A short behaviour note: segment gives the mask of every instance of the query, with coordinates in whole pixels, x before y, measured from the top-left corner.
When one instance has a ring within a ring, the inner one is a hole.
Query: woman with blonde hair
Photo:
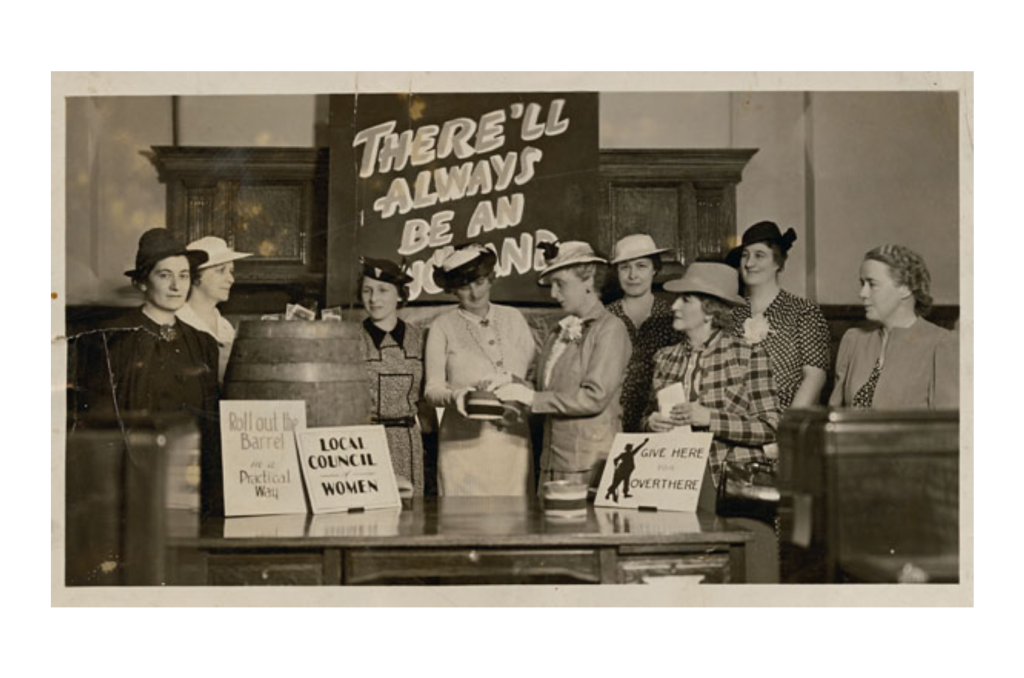
[[[222,316],[217,306],[228,301],[234,282],[235,261],[248,257],[253,254],[234,251],[222,238],[207,236],[191,243],[186,247],[190,251],[205,252],[208,260],[198,267],[187,303],[177,311],[177,317],[189,325],[210,335],[218,343],[218,381],[223,383],[235,336],[235,330],[232,324]]]
[[[608,262],[595,253],[589,244],[576,241],[556,245],[544,243],[546,266],[541,272],[540,281],[551,285],[551,295],[567,314],[559,323],[559,330],[548,335],[537,361],[535,390],[524,384],[507,384],[496,391],[501,400],[523,403],[534,413],[545,415],[543,449],[540,462],[541,486],[547,481],[564,480],[581,483],[595,491],[616,434],[621,431],[621,390],[631,350],[628,331],[622,321],[607,311],[599,297],[602,269]]]
[[[677,345],[660,350],[654,357],[654,373],[646,422],[647,430],[662,433],[684,426],[713,434],[709,461],[697,506],[706,511],[724,511],[718,500],[722,492],[728,463],[768,467],[772,460],[765,448],[775,442],[779,416],[769,356],[763,348],[729,332],[732,309],[745,303],[738,293],[738,272],[724,263],[698,262],[690,265],[682,278],[666,283],[664,288],[679,295],[672,307],[675,315],[675,328],[684,334],[684,339]],[[731,517],[736,524],[753,532],[756,538],[747,546],[750,553],[748,581],[760,583],[775,583],[779,579],[778,544],[773,526],[753,514]],[[682,401],[660,407],[657,394],[667,387],[681,385]]]
[[[959,347],[956,333],[936,326],[923,318],[931,310],[930,274],[921,256],[905,246],[890,244],[877,247],[866,253],[860,268],[860,295],[869,325],[849,329],[842,338],[836,363],[836,381],[830,400],[832,406],[888,409],[921,408],[935,409],[959,407]]]

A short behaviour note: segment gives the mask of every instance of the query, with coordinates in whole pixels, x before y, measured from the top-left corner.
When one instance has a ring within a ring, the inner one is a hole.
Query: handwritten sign
[[[604,470],[595,501],[596,507],[631,508],[654,508],[661,510],[692,512],[696,510],[705,468],[708,462],[712,434],[686,432],[677,430],[669,433],[617,434]]]
[[[303,476],[314,514],[386,508],[401,508],[401,503],[383,425],[307,429],[296,433]]]
[[[495,300],[536,300],[545,292],[536,288],[536,273],[546,265],[538,244],[558,240],[586,239],[595,224],[599,165],[596,93],[527,93],[437,94],[335,96],[331,98],[331,159],[331,207],[342,221],[331,227],[328,238],[346,239],[347,248],[329,241],[328,304],[344,303],[345,284],[334,284],[353,267],[355,256],[407,261],[411,278],[410,299],[435,299],[444,293],[432,280],[432,269],[456,246],[472,242],[484,244],[497,254],[496,276],[508,281],[495,286]]]
[[[305,401],[264,401],[222,400],[220,404],[222,455],[225,508],[225,516],[251,516],[255,515],[307,513],[307,509],[295,445],[294,430],[305,428]]]

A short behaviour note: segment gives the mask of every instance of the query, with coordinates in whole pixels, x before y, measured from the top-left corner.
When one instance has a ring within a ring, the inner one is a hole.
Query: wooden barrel
[[[225,377],[224,394],[227,399],[244,400],[305,400],[308,427],[363,425],[370,423],[371,408],[369,382],[361,351],[362,329],[360,323],[320,321],[244,321],[240,324]]]

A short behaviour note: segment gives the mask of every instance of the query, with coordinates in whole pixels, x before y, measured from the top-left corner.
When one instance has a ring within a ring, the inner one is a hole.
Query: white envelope
[[[661,389],[657,394],[659,413],[663,416],[669,416],[673,407],[678,404],[686,403],[689,401],[682,382],[676,382]],[[674,431],[691,432],[691,427],[687,425],[675,427]]]

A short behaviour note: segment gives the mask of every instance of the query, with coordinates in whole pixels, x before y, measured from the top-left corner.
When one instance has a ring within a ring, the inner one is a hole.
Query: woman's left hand
[[[512,375],[507,372],[499,372],[480,382],[477,387],[483,390],[494,392],[498,389],[508,384],[512,383],[513,379]]]
[[[522,403],[530,407],[534,399],[535,392],[525,385],[514,383],[510,383],[497,389],[495,395],[502,401],[513,401]]]
[[[675,405],[672,409],[673,418],[682,419],[681,423],[701,427],[706,427],[710,425],[710,411],[698,402],[688,402]]]

